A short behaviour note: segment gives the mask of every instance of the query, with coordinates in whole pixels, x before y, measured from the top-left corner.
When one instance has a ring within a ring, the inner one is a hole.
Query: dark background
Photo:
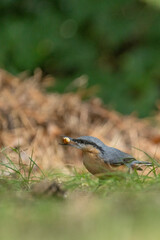
[[[32,74],[35,68],[40,67],[43,71],[44,75],[51,74],[57,79],[57,84],[50,90],[64,92],[69,83],[78,77],[85,75],[88,80],[88,87],[95,85],[97,86],[96,94],[102,98],[105,103],[123,113],[128,114],[132,112],[137,112],[141,118],[155,112],[160,94],[160,2],[156,0],[137,1],[129,0],[45,0],[1,0],[0,3],[0,67],[5,69],[12,73],[17,74],[27,70]]]

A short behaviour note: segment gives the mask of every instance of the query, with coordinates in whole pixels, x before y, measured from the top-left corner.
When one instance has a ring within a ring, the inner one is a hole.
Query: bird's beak
[[[67,145],[77,147],[77,143],[75,141],[74,142],[72,138],[65,136],[62,138],[62,143],[58,143],[61,145]]]

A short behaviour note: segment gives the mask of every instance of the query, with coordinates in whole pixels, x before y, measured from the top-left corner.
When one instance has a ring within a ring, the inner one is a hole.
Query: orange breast
[[[98,155],[98,153],[84,152],[83,153],[84,157],[83,158],[83,163],[87,170],[94,175],[99,176],[103,175],[107,175],[107,171],[109,173],[117,171],[123,171],[123,173],[126,169],[126,167],[124,165],[120,166],[115,166],[105,163]],[[111,174],[110,175],[111,177]]]

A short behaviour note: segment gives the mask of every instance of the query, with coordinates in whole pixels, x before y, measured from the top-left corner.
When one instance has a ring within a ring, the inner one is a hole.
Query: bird
[[[62,141],[61,145],[64,145],[74,147],[83,151],[83,163],[87,170],[92,174],[98,177],[98,178],[102,178],[107,176],[111,176],[113,172],[114,173],[123,171],[123,172],[127,170],[128,168],[128,173],[132,173],[135,170],[144,170],[139,166],[143,165],[144,166],[150,166],[154,165],[150,162],[144,161],[139,161],[137,160],[132,156],[116,148],[105,145],[101,140],[95,137],[89,136],[82,136],[77,138],[73,138],[66,136],[62,137]]]

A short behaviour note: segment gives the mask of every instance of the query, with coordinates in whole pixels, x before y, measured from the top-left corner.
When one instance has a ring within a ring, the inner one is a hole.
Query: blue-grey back
[[[124,159],[134,159],[134,157],[130,155],[115,148],[111,147],[109,147],[105,145],[105,151],[101,154],[103,154],[103,160],[104,158],[105,162],[109,162],[110,164],[114,163],[112,164],[122,164],[124,163]]]

